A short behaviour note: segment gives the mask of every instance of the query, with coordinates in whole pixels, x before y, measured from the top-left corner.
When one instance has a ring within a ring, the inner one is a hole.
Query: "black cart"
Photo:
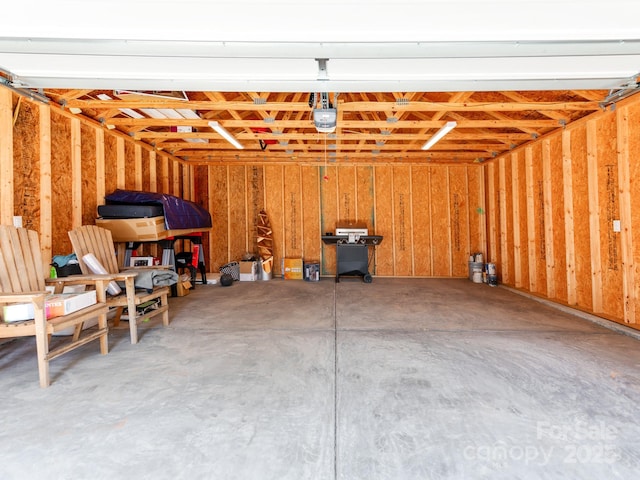
[[[383,237],[375,235],[360,236],[355,240],[350,242],[349,236],[345,235],[325,235],[321,237],[323,242],[328,245],[336,245],[336,274],[335,281],[339,282],[340,276],[362,276],[364,283],[371,283],[373,278],[369,271],[369,247],[375,247],[381,243]]]

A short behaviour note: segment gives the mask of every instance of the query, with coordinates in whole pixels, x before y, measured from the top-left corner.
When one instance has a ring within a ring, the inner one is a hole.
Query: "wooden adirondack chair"
[[[105,355],[108,351],[107,305],[105,291],[111,277],[98,275],[82,276],[83,283],[95,285],[98,303],[73,313],[47,320],[45,305],[45,278],[39,242],[38,233],[34,231],[0,224],[0,304],[27,303],[33,305],[34,319],[14,322],[0,322],[0,338],[9,338],[35,335],[40,386],[45,387],[50,385],[49,361],[63,354],[94,340],[99,339],[101,353]],[[62,336],[57,341],[60,345],[50,350],[50,335],[74,327],[74,333],[69,343]],[[98,330],[83,330],[83,322],[98,317]]]
[[[92,253],[109,274],[113,274],[116,280],[125,282],[125,288],[120,295],[107,297],[107,304],[117,309],[114,319],[114,326],[118,326],[123,310],[127,308],[129,323],[131,343],[135,344],[138,340],[138,325],[142,320],[161,315],[164,326],[169,326],[168,299],[170,288],[166,286],[155,287],[151,293],[146,290],[136,290],[134,282],[136,274],[128,272],[120,272],[115,252],[115,246],[112,239],[111,231],[94,225],[85,225],[68,232],[70,237],[74,252],[78,258],[81,270],[85,274],[91,273],[89,268],[83,259],[84,255]],[[136,306],[160,298],[160,307],[139,315]]]

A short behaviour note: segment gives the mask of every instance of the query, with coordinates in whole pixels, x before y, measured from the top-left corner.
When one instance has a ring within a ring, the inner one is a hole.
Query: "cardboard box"
[[[185,296],[189,294],[192,287],[191,283],[190,278],[187,274],[182,274],[176,284],[176,296]]]
[[[91,290],[80,293],[67,293],[48,295],[45,301],[47,318],[52,318],[69,314],[82,309],[97,304],[96,290]]]
[[[96,290],[79,293],[74,293],[52,294],[46,296],[45,303],[46,319],[48,319],[69,314],[97,303]],[[13,322],[34,319],[34,313],[33,304],[29,303],[21,303],[17,304],[7,305],[3,307],[3,320],[6,322]]]
[[[300,258],[284,258],[283,261],[283,278],[287,280],[303,280],[303,260]]]
[[[106,219],[102,218],[96,219],[96,225],[111,231],[114,242],[145,241],[152,241],[164,239],[168,235],[165,226],[164,216],[159,217],[120,219]]]
[[[239,281],[257,281],[258,277],[258,261],[240,261],[240,276]]]

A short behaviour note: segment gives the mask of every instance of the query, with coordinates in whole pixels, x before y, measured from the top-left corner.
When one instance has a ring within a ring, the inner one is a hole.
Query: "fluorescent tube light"
[[[225,129],[216,121],[208,121],[208,125],[223,137],[237,149],[243,149],[244,147]]]
[[[150,108],[141,108],[140,110],[144,113],[151,118],[156,119],[165,119],[167,118],[165,114],[160,111],[156,109]]]
[[[449,121],[428,140],[421,148],[423,150],[428,150],[443,137],[453,129],[457,126],[457,122],[453,121]]]

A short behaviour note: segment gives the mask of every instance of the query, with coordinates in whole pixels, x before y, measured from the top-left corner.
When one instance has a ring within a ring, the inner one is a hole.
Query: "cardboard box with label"
[[[284,258],[283,261],[283,278],[286,280],[303,280],[303,262],[302,258]]]
[[[240,261],[240,276],[239,281],[257,281],[258,277],[258,261]]]
[[[96,291],[92,290],[87,292],[75,293],[51,294],[46,296],[45,303],[46,318],[48,319],[69,314],[82,309],[93,305],[97,303]],[[13,322],[34,319],[34,313],[33,304],[29,303],[21,303],[9,305],[3,307],[3,321],[8,322]]]

